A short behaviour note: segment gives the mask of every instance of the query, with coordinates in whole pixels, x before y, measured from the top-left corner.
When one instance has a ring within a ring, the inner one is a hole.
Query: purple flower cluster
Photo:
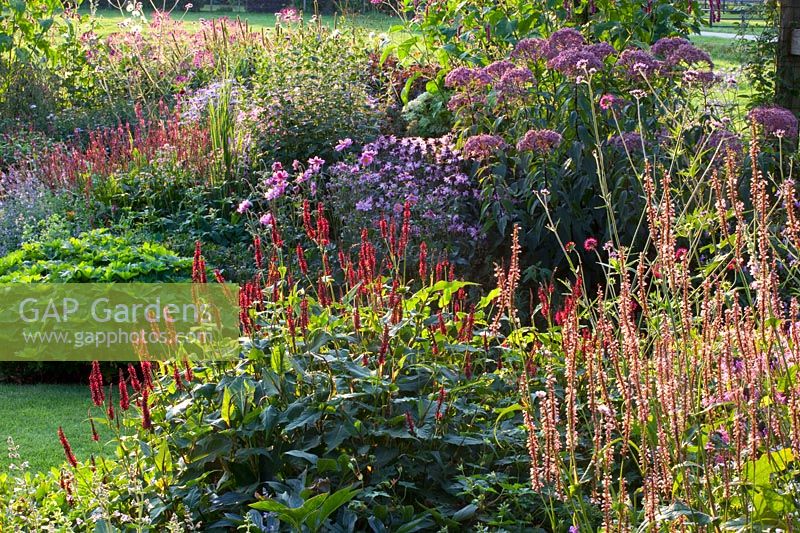
[[[727,129],[723,128],[716,128],[706,138],[705,145],[712,155],[715,161],[723,161],[726,156],[729,152],[737,155],[741,154],[743,148],[743,144],[739,136]]]
[[[549,49],[547,40],[539,38],[527,38],[518,42],[511,54],[511,59],[529,62],[536,62],[547,57],[548,51]]]
[[[445,78],[445,86],[451,88],[459,88],[484,87],[491,82],[491,76],[482,69],[478,68],[458,67],[449,72]]]
[[[560,145],[562,141],[562,136],[557,132],[548,129],[530,130],[517,142],[517,150],[522,151],[531,151],[543,155],[550,153]]]
[[[266,189],[264,195],[266,200],[269,201],[275,200],[281,197],[285,192],[289,183],[289,176],[288,172],[284,170],[282,165],[279,161],[272,164],[272,173],[265,181],[265,187]]]
[[[498,97],[498,101],[506,101],[518,97],[526,96],[528,86],[535,81],[532,73],[527,67],[516,67],[506,71],[493,85],[494,90]]]
[[[478,160],[484,160],[491,156],[506,146],[506,144],[503,139],[497,136],[485,134],[480,134],[467,138],[464,144],[463,153],[468,158]]]
[[[602,70],[603,66],[602,60],[587,47],[566,49],[550,59],[547,64],[548,68],[555,70],[569,77],[573,78]]]
[[[616,49],[608,43],[604,42],[600,42],[587,46],[586,49],[600,59],[603,60],[607,57],[616,53]]]
[[[229,102],[232,109],[235,108],[241,97],[242,89],[240,85],[234,81],[216,81],[192,91],[189,91],[180,96],[179,105],[179,112],[182,120],[186,122],[197,122],[206,117],[210,106],[217,104],[224,89],[229,86],[230,95]]]
[[[771,106],[769,107],[758,107],[753,109],[748,113],[747,118],[751,121],[761,126],[766,135],[782,138],[796,139],[798,132],[798,121],[794,114],[789,110],[778,106]]]
[[[621,54],[616,64],[623,69],[629,78],[634,80],[649,77],[661,69],[662,63],[645,51],[636,49],[626,49]]]
[[[643,148],[643,138],[638,132],[622,132],[624,133],[615,135],[609,139],[608,144],[610,146],[621,151],[636,152],[642,152]]]
[[[577,30],[573,28],[563,28],[551,34],[547,41],[547,48],[544,56],[549,59],[553,59],[564,51],[583,48],[586,42],[582,34]]]
[[[705,63],[711,68],[713,68],[713,62],[709,54],[691,44],[685,44],[680,46],[672,52],[666,57],[666,62],[671,65],[676,65],[682,63],[689,65],[692,65],[700,63]]]
[[[512,62],[508,60],[501,60],[492,63],[481,70],[494,81],[499,80],[509,71],[515,69],[517,66]]]
[[[368,168],[354,163],[350,160],[338,163],[329,168],[327,187],[328,197],[336,211],[349,220],[344,220],[354,231],[377,224],[381,217],[400,217],[406,199],[412,203],[412,220],[419,224],[415,231],[424,227],[425,236],[447,242],[452,236],[473,240],[482,235],[473,212],[479,195],[479,188],[472,178],[462,170],[464,163],[452,137],[432,138],[398,138],[394,136],[382,136],[364,147],[364,152],[372,153],[372,163]]]
[[[693,85],[705,88],[711,87],[721,81],[721,78],[712,71],[688,69],[683,74],[682,81],[688,85]]]
[[[676,50],[682,46],[692,44],[687,39],[678,37],[666,37],[658,40],[651,47],[651,53],[656,56],[666,59],[672,55]]]
[[[651,52],[656,56],[663,58],[666,63],[670,65],[676,65],[682,63],[690,65],[700,63],[706,63],[713,69],[713,63],[708,53],[695,47],[691,42],[686,39],[678,37],[666,37],[658,40],[651,48]]]

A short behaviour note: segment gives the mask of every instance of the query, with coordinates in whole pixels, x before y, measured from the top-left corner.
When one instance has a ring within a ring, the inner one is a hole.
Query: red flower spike
[[[122,369],[119,369],[119,379],[118,388],[120,395],[120,400],[119,404],[121,409],[127,411],[130,406],[130,402],[127,385],[124,377]]]
[[[63,431],[62,427],[58,427],[58,434],[61,444],[64,449],[67,460],[72,467],[77,467],[77,461],[74,455],[70,445]]]
[[[131,386],[135,392],[139,393],[141,390],[141,383],[138,378],[138,374],[136,369],[134,365],[129,363],[128,366],[128,373]]]
[[[379,353],[378,364],[379,366],[383,366],[385,363],[385,357],[388,351],[389,345],[389,329],[388,325],[384,325],[384,329]]]
[[[191,366],[189,361],[188,358],[184,358],[183,362],[184,364],[184,371],[185,371],[184,375],[187,382],[189,382],[193,381],[193,374]]]
[[[410,412],[406,411],[405,415],[408,432],[412,435],[415,435],[415,427],[412,416],[411,416]]]
[[[443,416],[442,407],[446,396],[446,392],[443,385],[440,388],[435,415],[435,420],[442,420]]]
[[[92,369],[89,376],[89,384],[92,401],[95,406],[102,406],[105,402],[105,397],[103,389],[103,380],[98,361],[92,361]]]
[[[144,388],[142,391],[141,403],[142,417],[142,428],[148,430],[152,430],[152,424],[151,415],[148,403],[149,396],[149,392],[147,388]]]
[[[260,271],[263,267],[263,258],[261,248],[261,240],[259,236],[255,236],[253,241],[255,266]]]
[[[296,247],[296,252],[298,264],[300,270],[303,275],[308,275],[308,265],[304,255],[303,247],[298,243]]]
[[[421,283],[425,283],[427,275],[427,245],[424,241],[420,245],[418,271]]]
[[[91,437],[94,442],[99,442],[100,438],[98,432],[97,434],[96,428],[93,421],[93,418],[90,418],[91,433],[92,433]]]

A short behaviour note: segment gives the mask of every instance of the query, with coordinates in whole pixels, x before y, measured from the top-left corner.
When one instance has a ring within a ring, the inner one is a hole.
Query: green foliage
[[[368,65],[369,43],[356,29],[351,32],[331,31],[315,25],[277,32],[275,46],[264,50],[257,61],[252,81],[254,98],[261,111],[257,141],[264,159],[290,162],[295,159],[304,161],[313,156],[327,157],[333,153],[333,146],[337,140],[348,137],[368,141],[378,133],[380,113],[379,102],[371,96],[364,74]]]
[[[777,87],[776,82],[776,68],[778,49],[779,21],[780,11],[778,2],[771,1],[750,4],[746,7],[747,15],[747,21],[739,24],[738,31],[739,36],[756,34],[755,40],[745,39],[738,39],[735,45],[743,58],[742,70],[751,89],[750,99],[754,105],[768,105],[774,101]],[[750,20],[764,21],[764,25],[748,23]]]
[[[20,249],[0,258],[0,283],[55,282],[132,282],[179,281],[189,279],[191,272],[191,260],[179,257],[161,245],[150,242],[137,243],[129,236],[115,236],[106,230],[98,229],[72,237],[24,243]]]
[[[91,506],[99,506],[110,525],[119,526],[119,513],[158,531],[174,520],[203,523],[206,528],[277,526],[278,520],[298,530],[329,530],[333,527],[406,531],[475,525],[495,521],[498,496],[472,502],[465,483],[453,483],[454,476],[488,476],[509,487],[499,499],[512,504],[528,475],[518,411],[507,410],[512,416],[499,414],[514,403],[515,376],[497,367],[498,353],[486,353],[459,331],[467,314],[452,312],[465,283],[441,281],[405,295],[403,306],[408,318],[394,324],[385,323],[384,310],[361,307],[361,328],[354,330],[350,298],[327,307],[295,290],[251,316],[272,333],[245,342],[243,357],[235,366],[194,366],[191,382],[180,375],[180,386],[167,366],[149,400],[154,431],[140,430],[140,414],[133,408],[104,430],[103,414],[94,419],[103,433],[120,434],[118,460],[102,460],[107,499],[90,496],[99,480],[88,464],[80,467],[72,507],[65,504],[62,491],[40,492],[24,503],[28,515],[69,525]],[[309,307],[309,322],[302,332],[284,321],[287,307],[298,314],[301,297]],[[445,308],[445,331],[427,332],[437,306]],[[536,519],[536,503],[529,509],[517,508],[516,524]],[[20,523],[21,515],[0,512],[0,522],[5,528]],[[484,328],[488,309],[481,307],[475,313],[476,328]],[[389,348],[381,353],[384,328],[390,328]],[[58,480],[41,477],[34,483],[42,488]],[[429,353],[432,341],[442,348],[439,357]],[[253,515],[252,509],[277,513],[269,516]],[[0,495],[12,490],[0,482]],[[388,294],[392,284],[384,284],[381,290]]]
[[[423,92],[404,106],[402,112],[403,119],[408,123],[408,134],[412,136],[429,137],[440,137],[451,132],[453,119],[446,106],[446,98],[439,92]]]
[[[482,0],[465,2],[456,0],[415,2],[411,0],[404,0],[400,11],[414,15],[403,29],[403,41],[391,45],[385,53],[392,51],[402,60],[418,59],[438,61],[445,68],[464,63],[482,65],[503,57],[521,40],[527,37],[546,36],[565,26],[575,26],[596,40],[607,41],[619,49],[634,43],[650,44],[663,37],[698,33],[701,23],[699,6],[695,0],[677,2],[658,0],[651,3],[634,0],[580,0],[576,1],[548,0],[540,2],[521,0]]]

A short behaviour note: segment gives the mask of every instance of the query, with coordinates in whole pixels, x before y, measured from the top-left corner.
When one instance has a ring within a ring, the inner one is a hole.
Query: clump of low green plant
[[[141,240],[132,235],[117,236],[105,229],[97,229],[72,237],[59,237],[24,243],[21,248],[0,258],[0,283],[60,282],[171,282],[188,280],[191,275],[191,260],[178,256],[160,244]]]

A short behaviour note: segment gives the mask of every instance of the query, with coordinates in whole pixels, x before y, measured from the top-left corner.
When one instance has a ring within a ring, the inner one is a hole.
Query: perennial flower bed
[[[49,114],[2,115],[0,155],[0,281],[19,283],[131,281],[238,284],[239,352],[233,361],[193,360],[176,351],[172,360],[87,365],[87,435],[116,449],[86,456],[73,450],[74,435],[60,427],[51,436],[66,462],[48,472],[29,472],[23,449],[8,441],[14,468],[0,475],[0,529],[12,531],[428,531],[790,531],[800,525],[797,494],[800,427],[798,262],[800,222],[795,182],[799,122],[789,109],[743,105],[730,74],[716,71],[709,54],[685,38],[698,17],[691,3],[517,5],[500,13],[495,3],[447,1],[401,5],[405,33],[381,42],[356,29],[329,28],[297,11],[283,11],[274,30],[255,34],[244,22],[209,21],[194,33],[167,13],[157,13],[141,32],[129,28],[99,39],[90,18],[49,5],[18,15],[33,20],[50,12],[68,32],[63,40],[18,34],[36,62],[15,56],[0,65],[53,77]],[[21,379],[35,371],[0,366],[0,376]],[[10,77],[0,90],[5,105],[14,86]]]

